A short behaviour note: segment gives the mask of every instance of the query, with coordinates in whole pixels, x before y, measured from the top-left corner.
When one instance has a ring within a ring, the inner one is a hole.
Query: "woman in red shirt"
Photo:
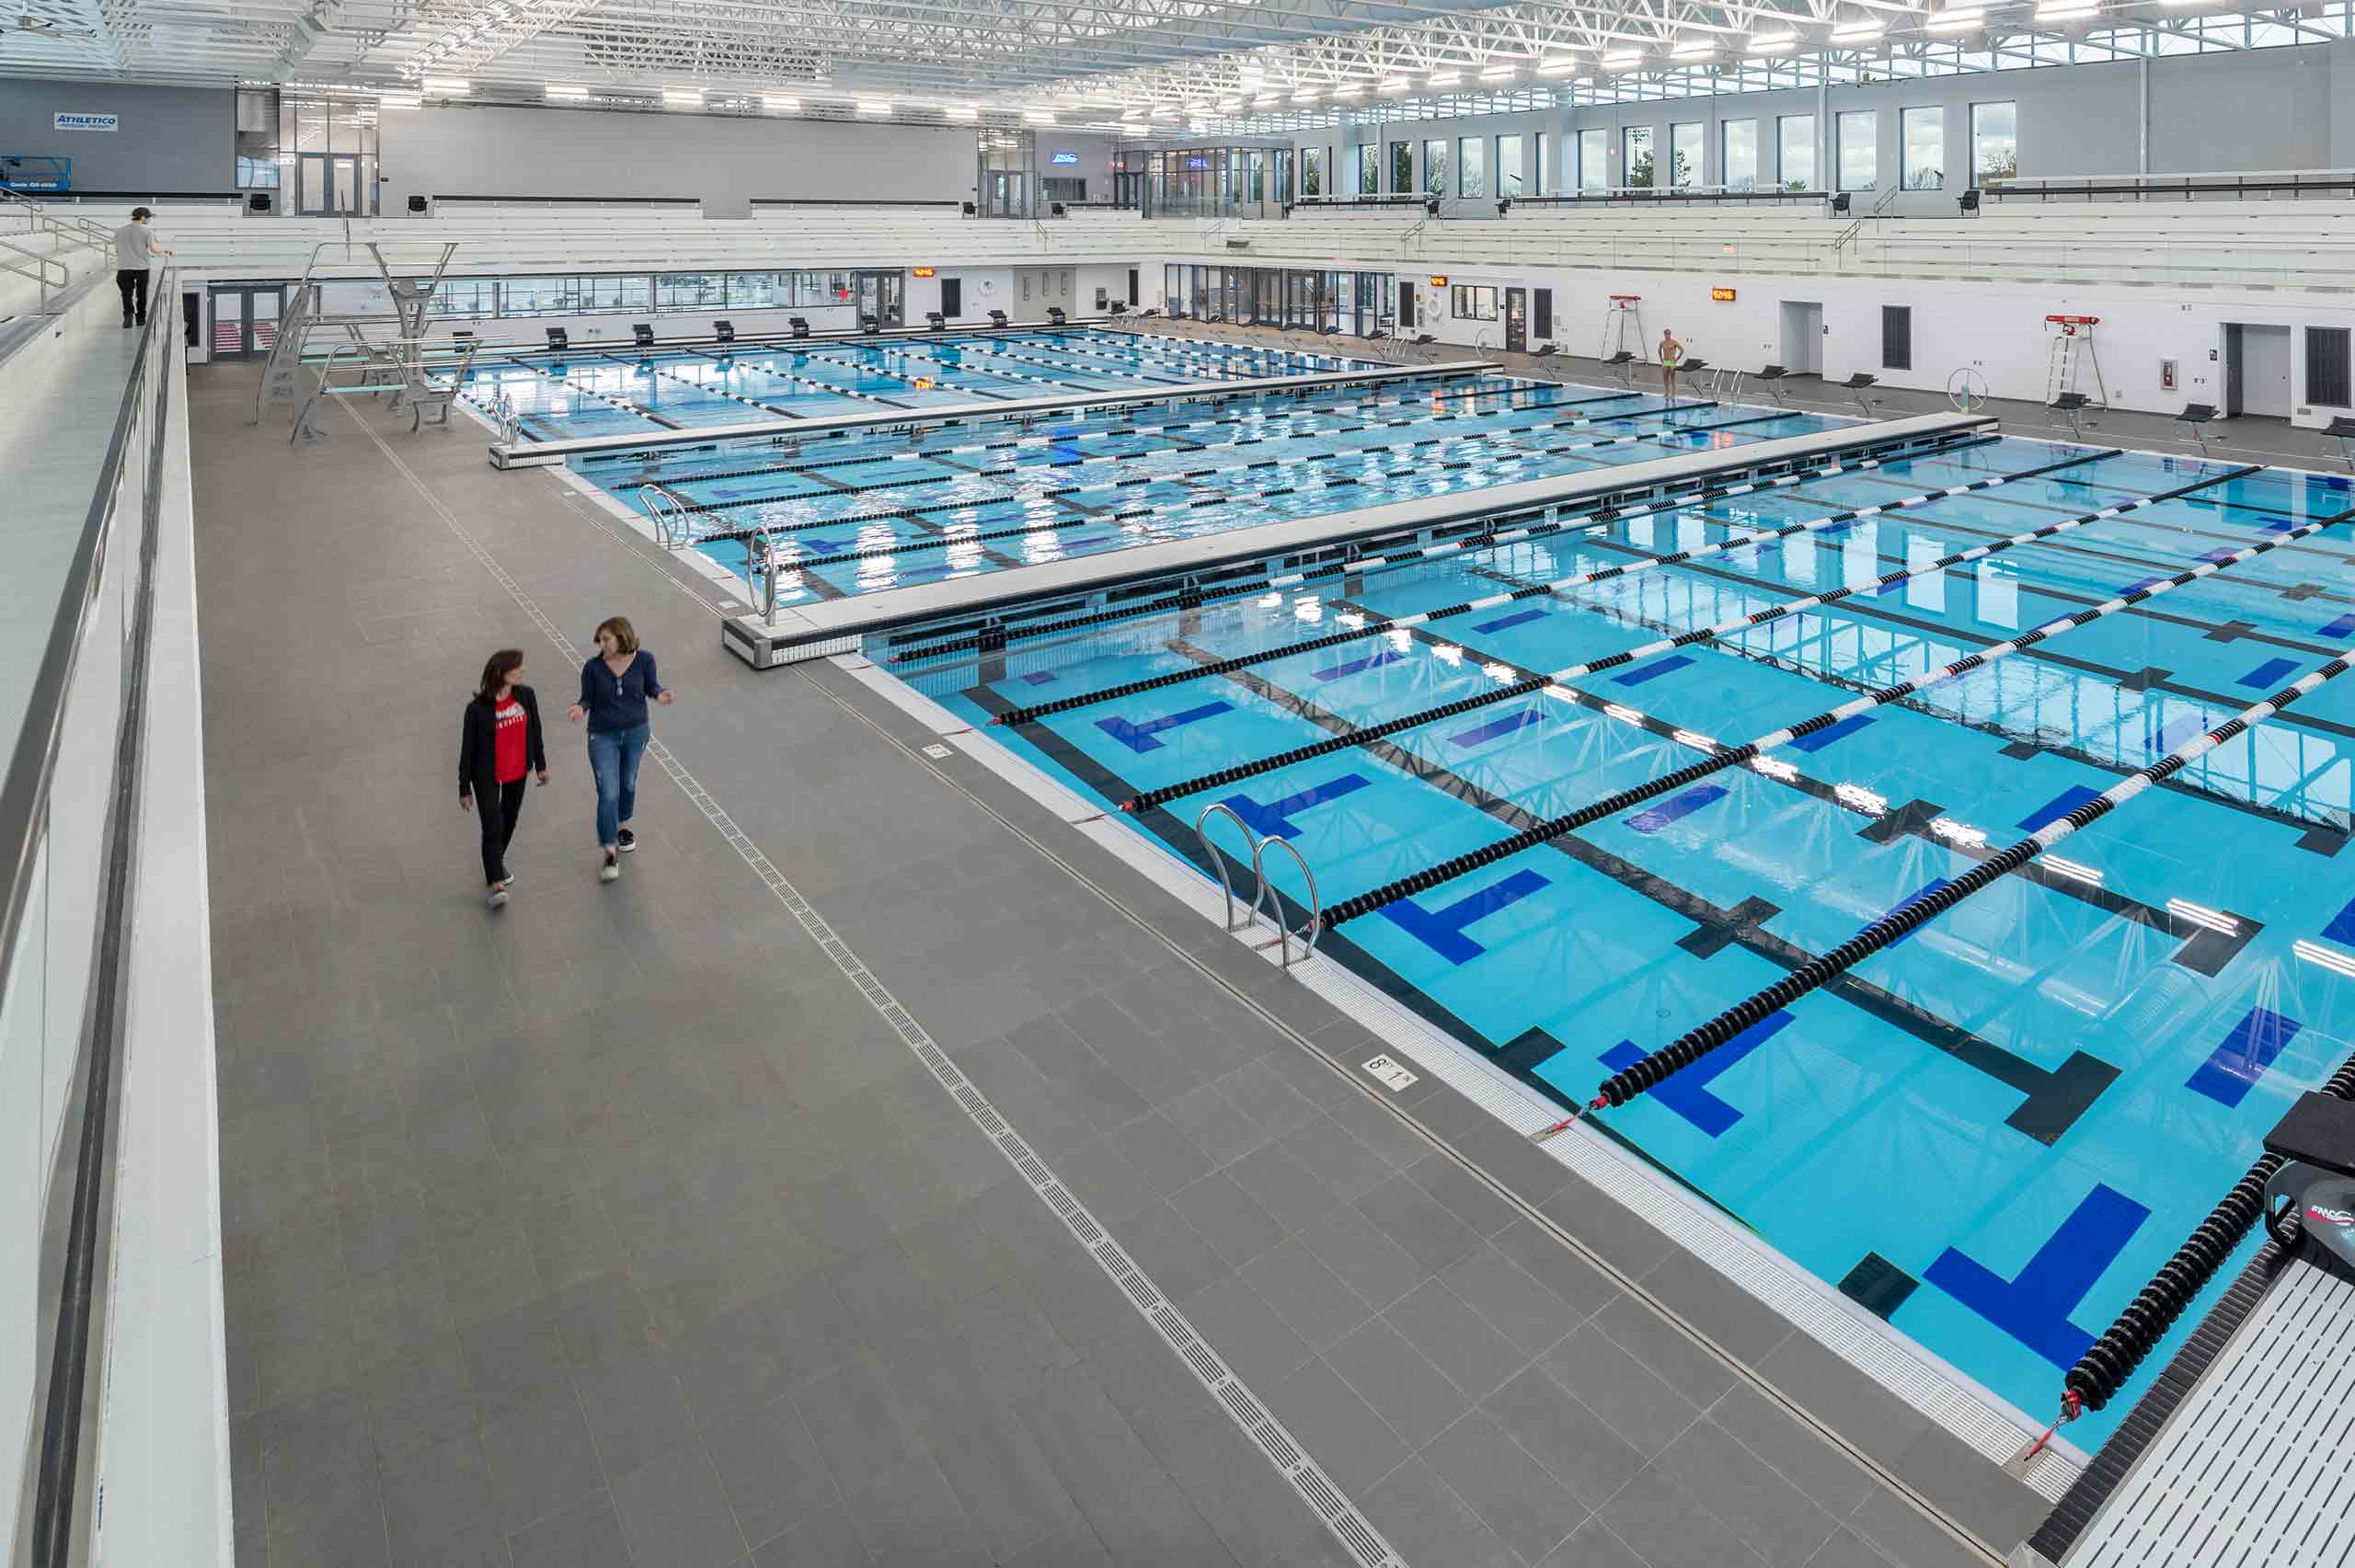
[[[465,712],[459,768],[459,791],[462,809],[472,809],[479,799],[482,862],[490,908],[504,907],[512,878],[504,866],[504,855],[519,819],[527,773],[535,773],[541,785],[549,782],[540,717],[533,688],[522,683],[525,655],[511,647],[495,652],[485,666],[479,685]]]

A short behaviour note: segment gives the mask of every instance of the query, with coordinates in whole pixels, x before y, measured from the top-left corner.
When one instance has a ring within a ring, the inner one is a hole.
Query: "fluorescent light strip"
[[[420,85],[425,94],[440,97],[459,97],[470,95],[472,89],[470,82],[464,79],[435,77],[425,77]]]
[[[377,100],[379,108],[385,109],[414,109],[421,107],[421,98],[416,94],[382,94]]]
[[[1362,96],[1367,89],[1364,84],[1352,83],[1334,89],[1333,97],[1337,98],[1355,98]]]
[[[1798,40],[1795,32],[1786,31],[1752,35],[1748,40],[1748,46],[1751,50],[1761,52],[1794,48]]]
[[[777,96],[764,96],[762,102],[764,111],[775,114],[789,114],[798,112],[801,107],[800,101],[795,97]]]
[[[2239,935],[2241,928],[2239,922],[2226,914],[2181,898],[2170,898],[2165,906],[2170,912],[2190,922],[2227,935]]]
[[[1461,81],[1462,74],[1459,70],[1448,69],[1431,73],[1427,78],[1427,85],[1433,86],[1443,86],[1455,85]]]
[[[1544,61],[1535,67],[1535,74],[1541,76],[1554,77],[1574,74],[1580,68],[1580,63],[1576,58],[1555,58]]]
[[[1480,81],[1489,83],[1508,81],[1517,74],[1517,68],[1508,66],[1487,69],[1481,72],[1479,77]]]
[[[1389,77],[1382,80],[1378,86],[1378,91],[1386,95],[1404,94],[1409,91],[1412,85],[1410,81],[1404,77]]]
[[[544,86],[544,96],[552,101],[584,101],[591,96],[586,86],[566,84],[548,84]]]
[[[705,101],[702,93],[665,89],[661,96],[666,106],[677,108],[702,108]]]
[[[1924,24],[1926,31],[1936,33],[1966,31],[1983,26],[1985,22],[1985,11],[1983,7],[1973,6],[1951,9],[1933,17]]]
[[[2062,858],[2046,854],[2040,858],[2040,863],[2054,872],[2085,882],[2097,885],[2103,881],[2103,874],[2097,869]]]
[[[1867,41],[1880,38],[1884,32],[1884,27],[1878,22],[1851,23],[1833,29],[1829,36],[1832,42]]]
[[[1671,52],[1671,58],[1677,60],[1694,60],[1714,56],[1717,52],[1717,45],[1706,42],[1679,45]]]
[[[893,104],[884,100],[858,100],[856,105],[856,111],[860,114],[881,117],[887,117],[893,112]]]
[[[2304,939],[2295,939],[2292,944],[2292,953],[2297,957],[2347,977],[2355,978],[2355,959]]]
[[[2034,20],[2045,22],[2080,19],[2097,15],[2100,7],[2090,0],[2060,0],[2060,3],[2039,6],[2034,14]]]
[[[1605,69],[1615,72],[1624,72],[1640,64],[1644,57],[1640,52],[1627,52],[1603,56],[1602,63]]]

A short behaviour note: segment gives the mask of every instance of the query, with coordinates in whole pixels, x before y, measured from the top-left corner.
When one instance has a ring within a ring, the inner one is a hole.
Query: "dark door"
[[[1416,326],[1415,292],[1412,285],[1401,283],[1398,290],[1398,323],[1401,328],[1410,328]]]
[[[1527,349],[1527,324],[1526,290],[1510,286],[1504,291],[1505,348],[1508,352],[1525,352]]]
[[[1132,268],[1127,270],[1127,304],[1133,308],[1140,303],[1139,269]]]
[[[950,278],[942,280],[940,283],[940,309],[944,316],[952,320],[961,316],[961,279]]]
[[[1552,292],[1551,289],[1535,289],[1534,292],[1531,328],[1532,339],[1541,344],[1551,340],[1553,336],[1551,322]]]
[[[2223,327],[2223,414],[2227,418],[2239,417],[2243,410],[2243,330],[2240,324],[2225,324]]]

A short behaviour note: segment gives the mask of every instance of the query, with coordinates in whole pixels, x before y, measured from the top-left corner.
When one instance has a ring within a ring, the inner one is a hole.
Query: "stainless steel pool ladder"
[[[688,542],[688,505],[660,483],[649,482],[639,486],[639,497],[654,530],[658,544],[667,549],[675,549]]]
[[[1280,947],[1280,966],[1287,971],[1293,961],[1292,944],[1296,935],[1301,942],[1300,961],[1305,962],[1312,955],[1322,930],[1316,923],[1316,911],[1321,908],[1314,872],[1297,848],[1284,839],[1256,834],[1234,809],[1221,803],[1212,803],[1198,815],[1194,829],[1208,859],[1219,876],[1224,898],[1223,929],[1231,933],[1257,924],[1264,904],[1269,910],[1269,922],[1277,933],[1274,940],[1255,944],[1258,952],[1272,944]],[[1236,898],[1224,857],[1208,837],[1208,823],[1213,816],[1223,816],[1234,822],[1251,850],[1250,863],[1255,886],[1253,898],[1242,920],[1235,919]],[[1291,855],[1303,873],[1307,893],[1308,924],[1298,933],[1291,932],[1284,926],[1281,900],[1268,876],[1265,859],[1270,845]]]

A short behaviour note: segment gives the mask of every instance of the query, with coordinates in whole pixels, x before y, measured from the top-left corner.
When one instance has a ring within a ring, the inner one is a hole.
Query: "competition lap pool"
[[[729,572],[741,575],[756,544],[778,564],[776,604],[791,607],[1270,523],[1807,434],[1856,423],[1840,418],[1488,374],[1450,374],[1288,393],[1247,393],[1024,422],[982,418],[905,430],[618,451],[574,460],[574,472]]]
[[[1196,819],[1215,803],[1306,857],[1327,910],[1460,856],[1480,863],[1325,932],[1320,948],[1566,1107],[1590,1099],[1599,1082],[2355,646],[2355,555],[2345,479],[2004,438],[1654,517],[1412,563],[1036,644],[884,666],[976,725],[1019,713],[985,732],[1109,807],[1200,869]],[[2343,849],[2355,776],[2355,677],[2321,687],[1825,987],[1790,1002],[1654,1091],[1591,1122],[2041,1426],[2063,1372],[2248,1165],[2286,1104],[2355,1051],[2355,911]],[[2202,567],[2217,567],[1623,812],[1492,859],[1473,852],[1735,745]],[[1579,675],[1560,672],[1845,586],[1855,596]],[[1841,524],[1827,519],[1994,477],[2003,484]],[[2124,1399],[2068,1430],[2089,1449],[2130,1405]],[[1579,585],[1577,579],[1675,551],[1694,559]],[[1423,623],[1352,634],[1353,625],[1437,610]],[[1242,841],[1219,817],[1211,834],[1230,853]]]
[[[512,353],[477,361],[465,379],[462,397],[484,415],[511,411],[522,440],[540,441],[1028,400],[1063,394],[1152,393],[1189,384],[1381,369],[1375,362],[1341,355],[1261,345],[1070,326],[878,338],[748,339],[727,345],[651,349],[581,344],[559,351]]]

